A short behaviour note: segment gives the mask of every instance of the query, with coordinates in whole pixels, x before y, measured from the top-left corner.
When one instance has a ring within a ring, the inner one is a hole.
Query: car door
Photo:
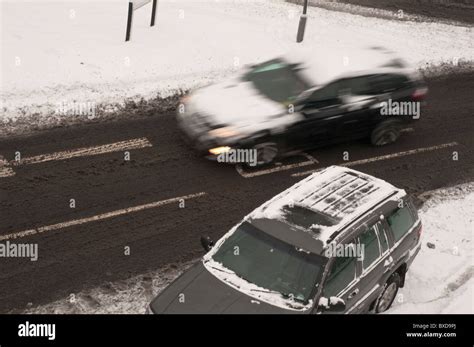
[[[418,244],[420,240],[421,225],[421,221],[418,216],[416,210],[410,201],[405,199],[395,204],[391,205],[385,215],[384,226],[390,239],[392,248],[391,251],[391,256],[393,260],[393,267],[398,266],[405,261],[408,255]]]
[[[322,297],[330,298],[334,296],[343,299],[346,304],[346,311],[350,309],[355,301],[358,297],[357,293],[353,294],[357,287],[358,279],[358,263],[356,255],[355,241],[351,241],[345,244],[353,249],[352,255],[347,253],[345,256],[335,256],[330,265],[330,267],[322,288]]]
[[[336,137],[345,140],[355,139],[367,136],[373,128],[376,110],[370,107],[377,103],[377,98],[373,91],[370,82],[374,75],[363,75],[344,79],[340,81],[340,89],[339,93],[344,104],[345,113],[336,130]]]
[[[343,104],[341,99],[338,95],[338,84],[335,82],[313,92],[299,107],[298,112],[303,115],[303,120],[295,124],[288,129],[287,136],[289,147],[296,147],[300,149],[310,148],[327,144],[333,142],[336,126],[343,114]]]
[[[384,279],[393,266],[393,262],[390,256],[390,252],[389,239],[383,221],[378,217],[373,217],[371,221],[360,227],[357,231],[356,244],[360,251],[363,255],[362,259],[358,259],[359,267],[359,272],[357,284],[352,292],[357,294],[357,299],[352,301],[352,306],[348,309],[348,313],[363,313],[368,311],[371,304],[379,295],[383,289]]]

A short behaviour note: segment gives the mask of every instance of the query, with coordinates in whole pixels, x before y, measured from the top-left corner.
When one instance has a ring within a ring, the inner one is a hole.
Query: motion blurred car
[[[177,114],[178,125],[201,154],[213,160],[220,154],[236,149],[252,149],[257,152],[257,165],[268,164],[278,157],[299,151],[339,142],[368,137],[375,146],[387,145],[396,141],[404,124],[418,118],[407,115],[385,115],[380,109],[389,102],[391,106],[401,102],[421,102],[425,97],[427,89],[419,74],[405,62],[393,53],[380,47],[347,51],[327,50],[319,52],[298,51],[249,67],[225,81],[199,89],[183,98]]]
[[[390,308],[400,287],[404,287],[405,275],[421,247],[421,222],[413,205],[405,191],[377,178],[346,168],[334,166],[309,176],[267,202],[251,213],[214,244],[209,237],[202,237],[201,242],[207,253],[203,259],[186,271],[159,294],[149,305],[148,313],[319,313],[342,312],[348,313],[383,312]]]

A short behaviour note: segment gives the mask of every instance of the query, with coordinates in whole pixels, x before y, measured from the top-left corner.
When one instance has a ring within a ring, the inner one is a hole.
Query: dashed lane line
[[[109,153],[120,151],[124,151],[149,147],[153,147],[147,138],[137,138],[135,139],[128,140],[102,145],[75,149],[29,157],[24,158],[18,161],[12,161],[11,165],[25,165],[42,163],[50,161],[56,161],[65,160],[78,157],[94,156]]]
[[[143,137],[144,138],[138,138],[102,145],[86,147],[63,151],[23,158],[19,160],[13,160],[9,162],[0,154],[0,178],[14,176],[15,174],[13,169],[15,166],[35,164],[53,161],[60,161],[73,158],[93,156],[115,152],[122,151],[126,151],[144,148],[153,146],[148,139]]]
[[[296,168],[307,166],[314,164],[318,164],[318,161],[312,156],[306,153],[301,153],[308,158],[308,161],[292,164],[287,165],[279,166],[273,168],[257,171],[249,173],[245,172],[241,165],[236,165],[236,170],[242,177],[246,178],[250,178],[273,173],[278,172],[290,170]],[[414,128],[405,128],[400,131],[403,132],[414,132]]]
[[[15,239],[21,238],[46,232],[58,230],[70,227],[107,219],[136,212],[155,208],[174,203],[197,198],[204,196],[207,192],[201,192],[193,194],[187,195],[149,203],[108,212],[89,217],[59,223],[40,227],[4,235],[0,235],[0,241]]]
[[[387,155],[380,156],[359,160],[351,162],[344,162],[336,165],[349,167],[354,166],[361,165],[373,162],[385,160],[402,157],[441,149],[456,146],[459,144],[456,142],[447,143],[428,147],[418,148],[411,150],[389,154]],[[318,168],[318,169],[301,172],[295,173],[290,176],[294,177],[298,177],[307,175],[315,172],[323,168]]]
[[[0,157],[0,178],[5,177],[15,176],[15,173],[11,167],[10,167],[8,162],[1,154]]]
[[[302,153],[308,160],[301,162],[292,164],[277,166],[273,168],[252,172],[245,172],[241,165],[236,165],[236,170],[242,177],[246,178],[250,178],[258,176],[265,175],[277,172],[285,171],[293,169],[310,165],[316,164],[319,162],[315,158],[310,155],[306,153]]]

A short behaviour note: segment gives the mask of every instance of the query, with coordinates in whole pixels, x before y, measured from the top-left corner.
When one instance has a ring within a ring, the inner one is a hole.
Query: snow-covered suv
[[[406,272],[420,248],[421,222],[413,205],[405,192],[380,179],[346,168],[334,166],[314,174],[281,193],[255,210],[214,244],[207,236],[200,239],[208,253],[198,262],[162,291],[150,304],[149,311],[156,313],[311,313],[344,312],[349,313],[382,312],[388,309],[394,300],[399,287],[403,287]]]
[[[256,153],[256,164],[265,164],[284,154],[369,136],[373,145],[381,146],[396,141],[404,124],[420,117],[420,103],[424,98],[427,90],[419,74],[395,54],[379,47],[374,48],[337,51],[327,49],[321,52],[295,51],[283,56],[245,69],[227,80],[197,90],[183,98],[177,113],[178,124],[200,153],[206,157],[213,159],[222,154],[237,149],[253,149]]]

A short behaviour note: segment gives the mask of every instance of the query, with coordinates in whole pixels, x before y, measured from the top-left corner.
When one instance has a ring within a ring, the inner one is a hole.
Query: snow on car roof
[[[265,203],[248,216],[252,219],[264,218],[280,220],[292,225],[296,222],[291,215],[286,215],[289,206],[297,206],[305,209],[310,220],[313,212],[317,219],[324,221],[309,228],[302,226],[305,230],[313,233],[315,238],[327,244],[335,233],[342,230],[347,225],[382,201],[396,194],[405,192],[382,180],[366,174],[345,167],[331,166],[310,176],[294,185]]]
[[[304,74],[315,86],[323,85],[338,78],[362,74],[369,72],[399,72],[404,71],[411,72],[411,68],[399,57],[393,52],[382,47],[374,47],[364,48],[334,48],[322,47],[319,51],[314,49],[302,48],[296,49],[283,56],[283,59],[292,64],[300,64]]]

